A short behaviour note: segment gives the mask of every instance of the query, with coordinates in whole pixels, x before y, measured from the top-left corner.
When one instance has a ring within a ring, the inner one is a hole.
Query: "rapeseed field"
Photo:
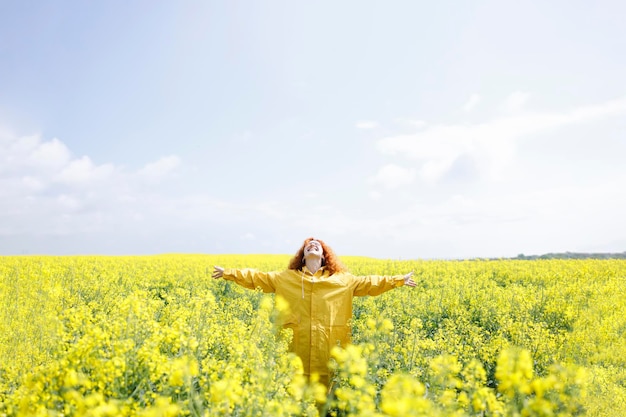
[[[333,350],[334,388],[330,396],[320,384],[303,379],[301,361],[288,351],[290,334],[276,324],[286,304],[272,295],[246,290],[232,283],[211,278],[213,265],[254,268],[266,271],[286,269],[289,255],[163,255],[155,256],[22,256],[0,257],[0,416],[315,416],[320,412],[341,416],[626,416],[626,260],[548,260],[396,261],[344,256],[342,260],[354,275],[398,275],[413,270],[417,288],[399,288],[379,296],[355,299],[352,325],[353,345]]]

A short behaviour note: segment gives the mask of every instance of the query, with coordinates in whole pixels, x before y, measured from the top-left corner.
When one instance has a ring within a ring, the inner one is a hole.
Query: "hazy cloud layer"
[[[14,235],[22,233],[45,234],[73,234],[124,225],[126,220],[136,220],[149,206],[147,199],[154,199],[154,189],[146,185],[146,178],[152,182],[172,174],[181,162],[177,156],[165,157],[136,170],[130,170],[114,163],[97,164],[88,156],[74,156],[64,143],[56,138],[47,141],[38,135],[18,137],[5,131],[0,138],[0,212],[2,216],[0,235]]]
[[[569,111],[548,113],[526,112],[520,114],[501,117],[485,122],[470,124],[446,124],[432,125],[413,134],[394,135],[380,139],[377,144],[378,149],[382,154],[395,156],[416,162],[418,167],[418,178],[425,182],[436,182],[445,177],[460,159],[465,158],[474,165],[483,180],[498,181],[505,176],[507,168],[515,158],[517,143],[533,135],[568,126],[595,122],[610,117],[626,115],[626,98],[620,98],[600,104],[580,107]],[[527,93],[515,93],[510,96],[505,105],[508,109],[519,111],[527,99]]]

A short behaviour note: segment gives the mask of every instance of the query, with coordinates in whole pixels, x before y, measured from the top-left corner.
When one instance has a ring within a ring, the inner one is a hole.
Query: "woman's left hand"
[[[413,274],[413,270],[405,275],[404,276],[404,285],[412,287],[414,287],[416,286],[416,282],[411,278]]]
[[[212,276],[214,279],[218,279],[223,277],[224,270],[225,269],[219,266],[214,266],[214,271],[212,275]]]

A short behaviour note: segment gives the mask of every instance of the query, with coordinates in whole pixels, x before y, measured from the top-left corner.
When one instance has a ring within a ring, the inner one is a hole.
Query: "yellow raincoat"
[[[303,270],[287,270],[279,272],[262,272],[251,269],[224,269],[223,277],[249,289],[261,288],[264,292],[276,294],[283,297],[289,304],[290,310],[283,323],[284,327],[293,329],[293,338],[291,349],[302,359],[304,372],[307,377],[314,373],[320,374],[320,382],[328,384],[330,374],[328,364],[332,347],[336,345],[344,346],[350,342],[350,321],[352,317],[352,296],[375,296],[404,284],[404,276],[355,276],[343,271],[330,275],[323,266],[313,275],[304,265]]]

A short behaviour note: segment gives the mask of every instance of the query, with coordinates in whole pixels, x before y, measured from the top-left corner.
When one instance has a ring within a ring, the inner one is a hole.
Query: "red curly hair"
[[[340,272],[346,271],[345,266],[340,261],[331,248],[321,240],[310,237],[305,240],[300,248],[293,258],[290,261],[288,269],[295,270],[301,270],[305,266],[304,257],[304,249],[309,242],[313,240],[319,242],[323,250],[323,256],[322,265],[329,271],[331,275]]]

